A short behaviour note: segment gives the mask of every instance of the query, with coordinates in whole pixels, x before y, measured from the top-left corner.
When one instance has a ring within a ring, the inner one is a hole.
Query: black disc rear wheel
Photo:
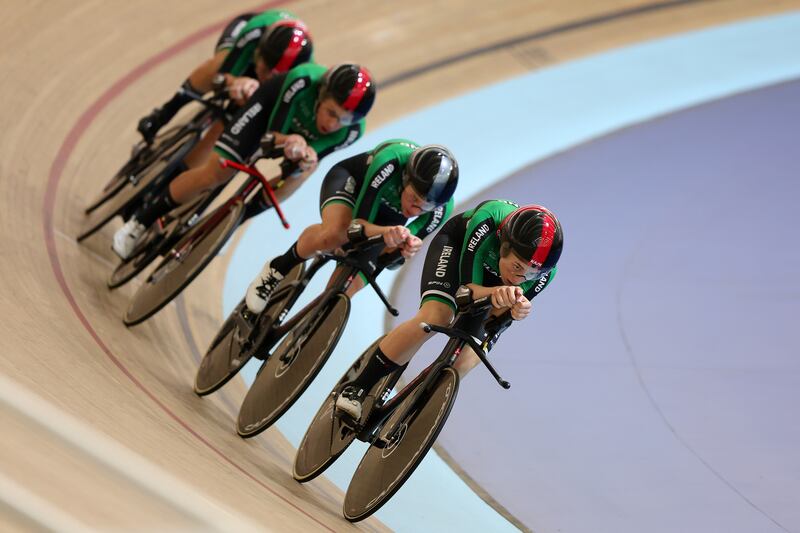
[[[196,394],[203,396],[216,391],[234,377],[256,352],[269,350],[271,346],[264,345],[243,347],[243,335],[237,325],[237,318],[244,310],[244,299],[232,312],[224,323],[202,360],[195,379],[194,390]],[[260,314],[254,327],[260,330],[271,328],[280,314],[284,311],[285,307],[292,295],[293,291],[287,290],[284,297],[271,299],[267,308]],[[300,264],[293,269],[276,288],[276,293],[301,277],[304,271],[304,265]],[[253,336],[269,336],[262,331],[260,335]]]
[[[407,404],[414,400],[411,394],[398,407],[379,433],[389,444],[382,448],[375,445],[370,446],[355,472],[345,496],[343,510],[345,518],[352,522],[363,520],[376,511],[391,498],[410,476],[423,459],[438,436],[448,417],[456,397],[459,380],[457,372],[450,367],[445,367],[430,390],[419,398],[415,406],[403,419],[399,419]],[[389,429],[396,426],[395,430],[389,435]]]
[[[241,407],[237,422],[237,430],[240,436],[247,438],[254,437],[278,420],[302,394],[320,370],[337,344],[349,316],[350,302],[348,297],[340,293],[333,301],[322,305],[311,311],[287,334],[262,366]]]
[[[242,217],[243,203],[237,202],[230,205],[223,205],[200,221],[175,245],[137,291],[123,319],[126,325],[135,325],[147,319],[161,309],[183,290],[210,262],[218,253],[238,226]],[[212,228],[205,224],[211,219],[218,216],[223,216]]]

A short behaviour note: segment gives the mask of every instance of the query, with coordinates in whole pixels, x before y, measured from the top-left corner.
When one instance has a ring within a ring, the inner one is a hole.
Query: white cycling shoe
[[[136,218],[131,218],[113,235],[112,249],[117,256],[126,261],[139,243],[147,228],[136,220]]]
[[[352,386],[347,386],[338,396],[335,403],[335,408],[341,412],[345,413],[351,417],[354,420],[358,421],[361,417],[363,405],[362,405],[364,398],[363,389],[357,389]]]
[[[245,298],[247,309],[253,313],[261,313],[266,307],[269,301],[270,296],[280,282],[285,277],[272,267],[269,261],[264,267],[259,275],[252,281],[247,290]]]

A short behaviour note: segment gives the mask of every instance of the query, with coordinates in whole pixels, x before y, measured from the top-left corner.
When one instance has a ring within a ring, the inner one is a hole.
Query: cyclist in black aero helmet
[[[276,192],[277,199],[282,201],[289,197],[315,170],[320,159],[339,149],[349,146],[362,136],[365,128],[365,117],[375,101],[376,86],[368,70],[356,64],[342,64],[330,69],[311,63],[306,63],[265,81],[231,120],[215,145],[216,156],[210,157],[200,166],[187,170],[176,177],[165,191],[135,213],[114,236],[113,250],[124,259],[128,257],[150,225],[176,207],[192,200],[204,191],[212,189],[227,182],[237,172],[229,168],[222,168],[218,162],[222,158],[244,163],[259,150],[261,138],[267,133],[272,134],[276,145],[282,145],[285,158],[299,163],[299,170],[291,175]]]
[[[475,208],[452,217],[435,236],[426,255],[421,282],[421,306],[414,317],[398,326],[381,340],[356,378],[337,397],[336,408],[356,420],[360,419],[364,396],[378,380],[408,362],[429,337],[419,326],[421,322],[443,326],[451,322],[457,309],[455,295],[458,290],[470,290],[474,299],[490,296],[496,315],[510,309],[513,320],[522,320],[531,314],[531,300],[550,284],[555,276],[563,244],[563,232],[560,223],[553,213],[539,205],[520,206],[504,200],[490,200],[480,204]],[[453,365],[462,377],[480,361],[471,349],[465,348]],[[489,343],[490,348],[499,333]]]
[[[372,150],[341,161],[330,170],[323,181],[320,196],[321,223],[308,226],[287,252],[269,261],[248,288],[245,301],[250,311],[257,313],[264,309],[274,288],[295,266],[321,251],[331,251],[347,243],[352,232],[367,237],[382,234],[387,248],[399,248],[407,259],[420,249],[422,239],[429,235],[446,220],[453,207],[452,197],[458,182],[458,165],[452,154],[444,146],[436,145],[420,146],[406,139],[392,139],[382,143]],[[351,284],[351,294],[363,286],[362,280]]]

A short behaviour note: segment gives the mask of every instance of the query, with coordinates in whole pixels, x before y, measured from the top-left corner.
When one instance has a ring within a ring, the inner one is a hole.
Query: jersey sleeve
[[[352,125],[337,132],[338,135],[327,135],[310,142],[311,147],[317,152],[318,158],[320,160],[329,155],[335,151],[348,147],[359,139],[363,134],[365,127],[363,120]]]
[[[367,170],[367,179],[363,181],[362,189],[359,194],[354,214],[354,218],[359,218],[371,223],[375,221],[380,207],[380,199],[386,187],[394,186],[396,173],[401,172],[401,165],[396,157],[391,157],[387,158],[378,156],[369,166]]]
[[[301,95],[312,89],[312,80],[310,76],[305,74],[301,75],[292,75],[292,70],[285,77],[271,114],[269,124],[268,131],[273,131],[281,133],[288,133],[291,122],[291,118],[295,113],[294,108],[300,100]]]
[[[241,76],[252,62],[254,53],[259,40],[263,32],[264,28],[256,28],[252,30],[243,32],[229,50],[229,52],[220,68],[219,72],[224,73],[228,73],[234,76]]]
[[[441,206],[437,206],[434,210],[422,216],[418,217],[407,226],[412,234],[423,240],[436,231],[448,219],[452,212],[454,204],[452,197],[447,203]]]
[[[491,214],[478,209],[471,218],[467,226],[466,234],[460,262],[460,280],[461,284],[473,283],[479,285],[483,283],[484,274],[483,265],[484,259],[491,246],[491,238],[497,230],[495,221]]]

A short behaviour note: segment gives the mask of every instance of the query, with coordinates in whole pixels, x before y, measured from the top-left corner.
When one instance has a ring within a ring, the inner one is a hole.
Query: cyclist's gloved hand
[[[412,235],[409,235],[400,247],[402,254],[405,259],[409,259],[415,255],[421,248],[422,244],[422,240],[416,236]]]
[[[504,308],[511,307],[518,302],[520,298],[524,299],[522,288],[515,286],[501,286],[493,288],[491,296],[492,305],[496,308]]]
[[[407,227],[399,225],[397,226],[384,227],[383,237],[386,246],[390,248],[397,248],[404,244],[406,240],[411,236]]]
[[[514,320],[521,320],[527,317],[530,313],[532,309],[532,305],[530,301],[523,295],[511,308],[511,315]]]

